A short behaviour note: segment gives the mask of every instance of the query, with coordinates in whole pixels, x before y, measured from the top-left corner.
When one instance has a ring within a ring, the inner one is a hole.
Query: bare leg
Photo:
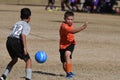
[[[31,63],[31,59],[27,59],[29,60],[25,61],[26,65],[25,69],[26,75],[26,80],[31,80],[32,75],[32,71],[31,66],[32,66]]]
[[[5,70],[0,79],[1,80],[3,79],[1,78],[5,79],[6,79],[6,78],[15,64],[17,63],[18,59],[19,58],[15,58],[11,60],[7,66]]]

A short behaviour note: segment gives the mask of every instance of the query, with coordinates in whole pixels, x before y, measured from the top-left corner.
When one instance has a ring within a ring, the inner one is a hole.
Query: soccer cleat
[[[0,77],[0,80],[4,80],[4,78],[2,77]]]
[[[73,75],[71,73],[72,72],[67,73],[66,79],[67,77],[68,79],[72,78]]]
[[[69,73],[73,76],[76,75],[72,72]]]

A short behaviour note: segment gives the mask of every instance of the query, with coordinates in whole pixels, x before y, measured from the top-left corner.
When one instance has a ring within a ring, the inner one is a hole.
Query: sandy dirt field
[[[76,34],[75,35],[76,40],[77,44],[74,51],[73,56],[73,71],[76,75],[71,79],[69,80],[120,80],[120,16],[114,15],[99,14],[81,13],[75,13],[75,27],[77,27],[81,25],[86,21],[90,22],[89,23],[87,29]],[[65,73],[62,68],[62,65],[59,58],[59,29],[60,25],[63,20],[63,16],[64,12],[60,11],[55,11],[49,12],[44,10],[45,7],[37,6],[14,5],[6,5],[1,4],[0,7],[0,58],[0,75],[1,75],[9,61],[10,61],[10,57],[9,57],[5,46],[7,37],[9,35],[10,29],[15,22],[21,19],[19,17],[19,12],[21,8],[25,7],[29,7],[31,9],[32,13],[31,21],[30,23],[31,27],[31,31],[29,36],[28,37],[28,50],[32,59],[32,63],[33,75],[32,80],[66,80],[65,75]],[[24,70],[25,64],[23,61],[19,60],[18,62],[13,68],[9,76],[9,80],[24,80],[25,75],[25,71]],[[48,56],[48,60],[45,62],[47,63],[40,64],[35,61],[34,57],[35,53],[39,50],[45,50]]]

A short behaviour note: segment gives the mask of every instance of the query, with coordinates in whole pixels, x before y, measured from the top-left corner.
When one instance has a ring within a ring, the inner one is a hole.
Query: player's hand
[[[83,24],[86,28],[88,23],[88,22],[86,22]]]
[[[85,29],[87,26],[88,22],[86,22],[82,25],[82,29]]]

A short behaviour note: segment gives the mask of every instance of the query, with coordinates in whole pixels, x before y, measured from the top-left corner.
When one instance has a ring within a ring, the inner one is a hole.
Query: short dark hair
[[[31,10],[28,8],[22,8],[21,11],[21,17],[20,15],[21,19],[28,19],[31,15]]]
[[[64,20],[66,17],[73,16],[74,16],[74,13],[71,11],[66,11],[64,15]]]

